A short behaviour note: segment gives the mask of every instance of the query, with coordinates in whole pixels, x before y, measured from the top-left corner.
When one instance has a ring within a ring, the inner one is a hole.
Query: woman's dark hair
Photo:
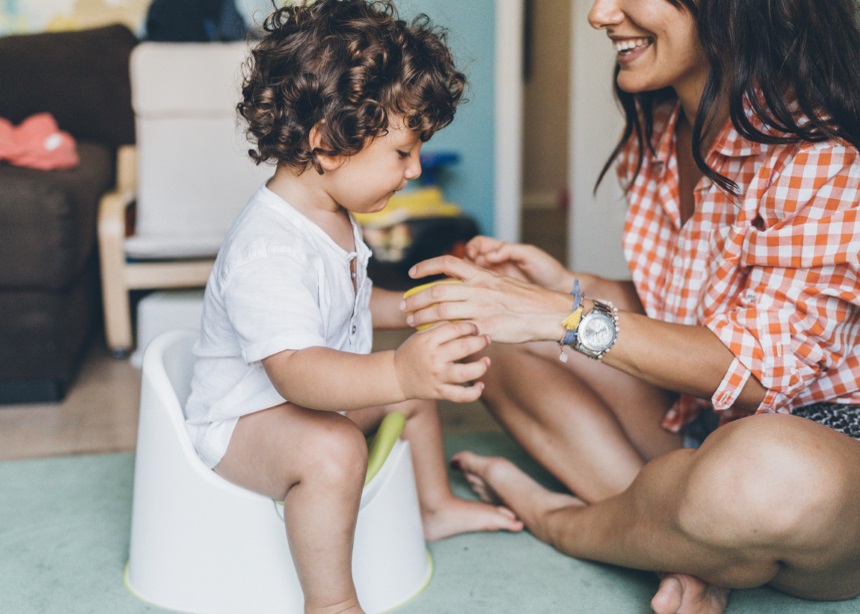
[[[452,121],[465,87],[465,76],[456,70],[443,30],[433,26],[425,15],[418,16],[409,24],[399,18],[390,0],[318,0],[314,3],[278,8],[264,21],[265,36],[253,50],[242,92],[243,99],[236,108],[246,121],[248,135],[257,146],[248,153],[258,164],[270,160],[304,171],[310,166],[323,173],[315,154],[350,156],[359,152],[369,139],[386,133],[392,115],[402,116],[406,128],[416,132],[424,142]],[[319,130],[323,147],[310,150],[309,135],[314,126]]]
[[[681,10],[686,10],[696,19],[700,43],[711,67],[693,128],[693,154],[697,165],[708,178],[728,192],[737,193],[737,184],[705,165],[701,144],[706,135],[721,128],[715,121],[723,101],[727,102],[732,123],[741,135],[752,141],[771,143],[803,141],[816,142],[838,137],[860,148],[860,6],[856,0],[666,0]],[[633,94],[621,91],[615,82],[615,93],[625,115],[626,123],[620,140],[600,174],[598,185],[628,140],[635,137],[638,147],[638,160],[634,175],[638,175],[646,150],[651,150],[654,107],[675,95],[671,89]],[[750,121],[746,108],[763,124],[763,128]]]

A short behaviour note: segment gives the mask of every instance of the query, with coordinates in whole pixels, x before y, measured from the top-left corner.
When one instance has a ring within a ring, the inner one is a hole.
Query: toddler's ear
[[[320,174],[327,171],[333,171],[343,164],[343,156],[330,155],[325,152],[329,150],[328,144],[324,139],[320,125],[324,123],[324,119],[311,128],[309,135],[309,145],[315,161],[315,166]]]

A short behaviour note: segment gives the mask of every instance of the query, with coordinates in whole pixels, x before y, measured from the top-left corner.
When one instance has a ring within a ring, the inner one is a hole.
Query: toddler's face
[[[421,168],[419,157],[422,143],[417,133],[405,128],[400,120],[394,117],[387,133],[372,140],[357,154],[344,158],[342,162],[335,170],[325,172],[328,177],[328,192],[335,201],[346,209],[358,213],[368,213],[382,210],[396,191],[403,189],[409,181],[420,176]]]

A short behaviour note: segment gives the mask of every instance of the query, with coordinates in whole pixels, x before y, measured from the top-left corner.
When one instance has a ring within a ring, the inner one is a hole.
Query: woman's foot
[[[651,606],[656,614],[723,614],[727,606],[729,590],[711,585],[692,575],[674,573],[665,575],[662,579],[657,592],[651,602]]]
[[[460,533],[484,531],[503,531],[517,532],[523,530],[523,523],[517,517],[515,513],[506,507],[483,502],[461,499],[452,495],[430,509],[422,506],[422,516],[425,538],[429,541],[437,541]]]
[[[483,457],[468,451],[462,451],[452,457],[451,466],[461,471],[473,490],[479,498],[491,504],[501,504],[512,510],[528,527],[530,517],[538,513],[544,513],[548,510],[572,506],[585,506],[582,500],[569,494],[552,492],[546,489],[506,458],[498,457]]]

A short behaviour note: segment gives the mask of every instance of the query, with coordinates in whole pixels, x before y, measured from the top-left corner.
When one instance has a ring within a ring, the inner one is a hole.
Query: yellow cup
[[[411,288],[403,294],[403,298],[405,299],[428,288],[438,284],[458,284],[463,282],[461,280],[453,279],[441,279],[443,280],[434,281]],[[423,324],[416,327],[416,330],[423,330],[429,327],[436,323],[430,324]]]

